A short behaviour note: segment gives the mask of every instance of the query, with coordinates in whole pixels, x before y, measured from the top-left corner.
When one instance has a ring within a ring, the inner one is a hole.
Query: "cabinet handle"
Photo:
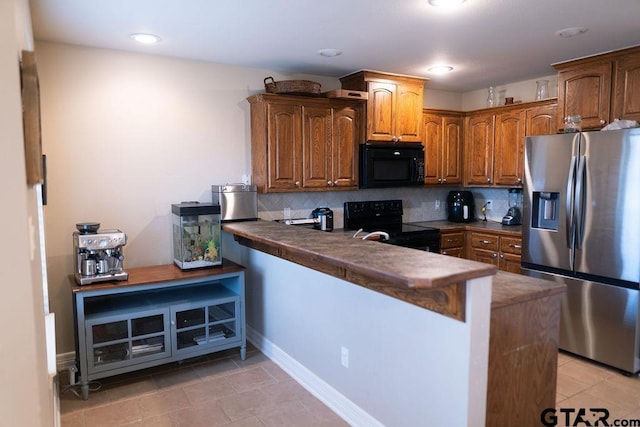
[[[502,253],[500,256],[501,259],[504,259],[504,255]]]
[[[521,249],[521,245],[513,244],[509,244],[509,248],[510,247],[517,249]]]
[[[439,178],[438,181],[438,183],[442,183],[442,179]]]
[[[451,238],[447,239],[447,242],[451,243],[452,241],[453,243],[453,239],[449,239]]]
[[[336,186],[338,185],[338,180],[334,181],[333,185]]]
[[[493,253],[492,256],[493,258],[497,258],[497,253]]]
[[[484,244],[488,244],[491,242],[487,240],[480,240],[480,243]]]
[[[487,183],[491,183],[491,178],[487,178]]]
[[[295,183],[295,186],[299,186],[300,184],[299,180],[298,182],[297,180]]]
[[[606,124],[606,120],[602,119],[600,121],[601,126],[602,125]]]
[[[522,179],[521,178],[517,178],[516,182],[519,184],[522,183]]]
[[[402,141],[402,137],[400,136],[401,137],[397,137],[397,141],[399,142]]]
[[[448,182],[447,181],[445,177],[442,181],[444,183]]]
[[[332,182],[331,181],[327,181],[327,185],[330,186],[332,185]]]

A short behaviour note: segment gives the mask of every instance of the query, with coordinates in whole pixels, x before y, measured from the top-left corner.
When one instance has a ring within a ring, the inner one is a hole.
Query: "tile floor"
[[[151,426],[155,427],[246,426],[348,426],[338,416],[294,381],[276,365],[251,346],[246,361],[241,361],[237,350],[225,352],[191,360],[181,364],[172,364],[101,380],[101,389],[91,392],[89,400],[83,401],[69,389],[61,394],[62,427],[106,427],[127,426],[134,427]],[[565,412],[558,411],[558,426],[588,424],[576,423],[576,412],[582,408],[604,408],[609,411],[609,424],[613,425],[612,420],[640,420],[640,378],[623,376],[618,371],[561,353],[558,362],[557,409],[564,408]],[[594,424],[597,417],[587,410],[584,419]]]
[[[119,426],[136,427],[207,427],[218,426],[241,427],[274,426],[349,426],[313,396],[255,348],[251,347],[248,351],[246,361],[241,360],[237,349],[187,361],[181,365],[176,363],[100,380],[102,388],[90,392],[88,400],[84,401],[73,392],[76,387],[65,389],[64,384],[60,398],[62,427],[115,427]],[[68,379],[60,378],[61,384],[68,383]]]

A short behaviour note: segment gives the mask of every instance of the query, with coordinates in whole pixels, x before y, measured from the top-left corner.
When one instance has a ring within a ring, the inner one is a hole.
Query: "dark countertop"
[[[362,274],[373,276],[392,285],[404,288],[436,288],[476,278],[495,274],[497,270],[492,265],[425,252],[381,243],[373,241],[351,238],[352,232],[345,232],[340,229],[329,233],[297,226],[289,226],[271,221],[247,221],[249,222],[227,223],[223,224],[223,230],[232,234],[310,257]]]
[[[492,309],[503,307],[564,292],[566,286],[554,282],[496,270],[492,265],[375,242],[351,238],[354,232],[341,229],[325,232],[302,226],[290,226],[270,221],[250,221],[223,224],[223,229],[241,239],[252,240],[272,249],[269,253],[307,266],[402,300],[463,320],[464,315],[460,316],[429,304],[422,303],[413,295],[431,289],[438,289],[456,285],[470,279],[493,274]],[[520,235],[521,226],[504,226],[492,222],[456,223],[445,221],[427,221],[422,224],[448,230],[464,230],[500,232],[509,235]],[[453,299],[455,294],[447,294],[447,298]],[[378,286],[381,281],[389,286]]]

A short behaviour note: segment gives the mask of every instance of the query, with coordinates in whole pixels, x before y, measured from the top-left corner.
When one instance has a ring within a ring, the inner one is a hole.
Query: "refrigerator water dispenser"
[[[532,221],[532,228],[539,228],[548,229],[556,231],[558,230],[559,197],[560,193],[556,192],[533,192]]]

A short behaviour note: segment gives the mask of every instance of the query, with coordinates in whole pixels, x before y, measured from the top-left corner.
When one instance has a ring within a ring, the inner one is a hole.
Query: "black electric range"
[[[381,201],[361,201],[344,203],[344,230],[361,230],[365,232],[383,231],[389,235],[389,239],[381,239],[382,242],[426,251],[440,253],[440,230],[436,228],[409,224],[402,222],[403,209],[402,200],[383,200]]]

